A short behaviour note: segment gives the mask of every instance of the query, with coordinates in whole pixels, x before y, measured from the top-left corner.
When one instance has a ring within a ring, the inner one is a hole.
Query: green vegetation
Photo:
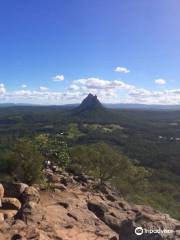
[[[42,175],[43,163],[43,157],[35,146],[31,141],[25,139],[21,139],[16,142],[16,143],[10,152],[5,156],[3,164],[3,170],[6,170],[8,174],[12,177],[12,179],[30,184],[37,182],[41,179]]]
[[[46,134],[41,134],[35,138],[35,142],[39,148],[39,150],[46,160],[52,161],[51,162],[51,163],[63,168],[67,168],[69,166],[70,162],[70,160],[68,148],[66,142],[64,141],[64,137],[60,134],[55,134],[57,135],[50,136]]]
[[[135,166],[132,161],[131,161],[123,154],[115,149],[104,143],[100,143],[96,144],[84,145],[77,146],[72,148],[71,152],[72,166],[75,170],[86,173],[95,177],[100,180],[100,184],[107,181],[111,181],[114,185],[118,183],[117,189],[119,189],[123,195],[129,190],[125,189],[128,185],[135,190],[137,189],[139,184],[141,190],[144,186],[145,180],[149,175],[148,171],[141,167]],[[124,184],[128,184],[124,187]]]
[[[179,159],[180,153],[179,140],[175,140],[180,137],[180,127],[179,123],[180,115],[180,111],[170,111],[116,110],[105,110],[98,107],[98,110],[86,113],[74,113],[70,108],[60,107],[23,107],[18,107],[0,108],[0,179],[7,179],[11,178],[28,182],[37,182],[41,178],[40,173],[40,169],[42,169],[42,161],[49,159],[54,163],[64,168],[74,167],[77,170],[86,172],[104,181],[107,180],[113,184],[123,196],[132,202],[150,204],[156,208],[168,213],[180,220],[180,163]],[[19,143],[17,139],[26,138]],[[19,152],[23,153],[25,158],[18,154]],[[32,176],[27,175],[32,172]],[[33,176],[34,173],[38,177]]]
[[[103,132],[112,132],[116,130],[119,130],[124,129],[122,127],[116,124],[107,124],[103,125],[99,124],[83,124],[83,127],[88,129],[89,130],[99,130]]]
[[[84,135],[79,129],[77,124],[76,123],[72,123],[68,125],[68,129],[67,138],[71,139],[75,139],[79,138],[79,137]]]

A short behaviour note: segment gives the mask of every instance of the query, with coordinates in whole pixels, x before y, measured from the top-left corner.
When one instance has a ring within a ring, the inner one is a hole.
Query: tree
[[[25,139],[22,139],[18,140],[14,147],[8,156],[12,165],[11,168],[11,173],[14,179],[24,182],[28,184],[31,184],[39,181],[42,175],[43,162],[43,158],[41,154],[38,150],[36,146],[29,140]]]
[[[112,185],[116,188],[121,195],[125,196],[146,190],[148,183],[148,178],[151,174],[146,169],[138,165],[138,163],[128,159],[124,154],[118,151],[114,148],[104,143],[96,143],[98,144],[81,145],[71,148],[72,168],[76,171],[83,172],[87,174],[91,175],[99,179],[100,179],[100,183],[107,182],[105,181],[110,181]]]
[[[71,151],[72,164],[74,168],[99,178],[101,183],[112,179],[118,177],[116,176],[121,176],[122,172],[124,174],[131,167],[131,163],[126,156],[119,152],[115,151],[115,149],[104,143],[98,143],[100,144],[82,145],[74,147]]]

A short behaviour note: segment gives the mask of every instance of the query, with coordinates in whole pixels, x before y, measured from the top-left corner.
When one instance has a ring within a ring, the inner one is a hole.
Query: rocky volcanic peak
[[[50,188],[48,189],[43,186],[38,186],[30,187],[21,183],[13,183],[0,185],[0,240],[56,240],[134,240],[138,239],[143,240],[159,240],[178,239],[178,226],[180,226],[180,222],[173,219],[167,214],[163,214],[155,210],[148,206],[130,204],[118,196],[111,189],[108,185],[99,185],[91,178],[85,175],[75,175],[65,172],[57,168],[55,172],[50,169],[46,169],[45,172],[47,183]],[[155,234],[144,234],[140,236],[135,235],[135,228],[139,226],[148,229],[161,229],[172,230],[172,233],[166,234],[159,233]]]
[[[82,111],[87,110],[102,108],[104,108],[103,106],[98,99],[96,95],[92,95],[91,92],[82,102],[77,109]]]

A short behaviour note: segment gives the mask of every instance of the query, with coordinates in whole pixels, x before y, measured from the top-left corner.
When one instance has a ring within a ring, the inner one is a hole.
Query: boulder
[[[40,195],[37,189],[33,187],[27,187],[22,194],[22,202],[24,203],[28,202],[32,202],[39,203],[40,199]]]
[[[40,202],[40,195],[37,189],[33,187],[29,187],[25,189],[25,190],[22,194],[22,206],[19,212],[18,213],[18,218],[22,220],[26,223],[36,223],[41,222],[43,217],[43,213]]]
[[[21,197],[21,195],[28,186],[27,184],[21,183],[13,183],[9,182],[11,183],[4,183],[3,186],[4,184],[5,196],[8,197],[16,198],[20,199]]]
[[[19,200],[15,198],[3,198],[2,201],[2,208],[8,210],[19,210],[21,208],[21,204]]]

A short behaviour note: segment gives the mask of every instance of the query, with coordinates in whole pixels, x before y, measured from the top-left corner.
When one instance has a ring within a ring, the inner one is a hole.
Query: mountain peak
[[[99,101],[97,98],[97,95],[92,95],[94,94],[89,93],[85,99],[83,100],[88,99],[94,99],[95,101],[95,99]]]
[[[97,96],[90,93],[88,95],[82,102],[78,108],[78,109],[83,111],[85,110],[89,110],[103,108],[103,106],[99,100],[98,100]]]

